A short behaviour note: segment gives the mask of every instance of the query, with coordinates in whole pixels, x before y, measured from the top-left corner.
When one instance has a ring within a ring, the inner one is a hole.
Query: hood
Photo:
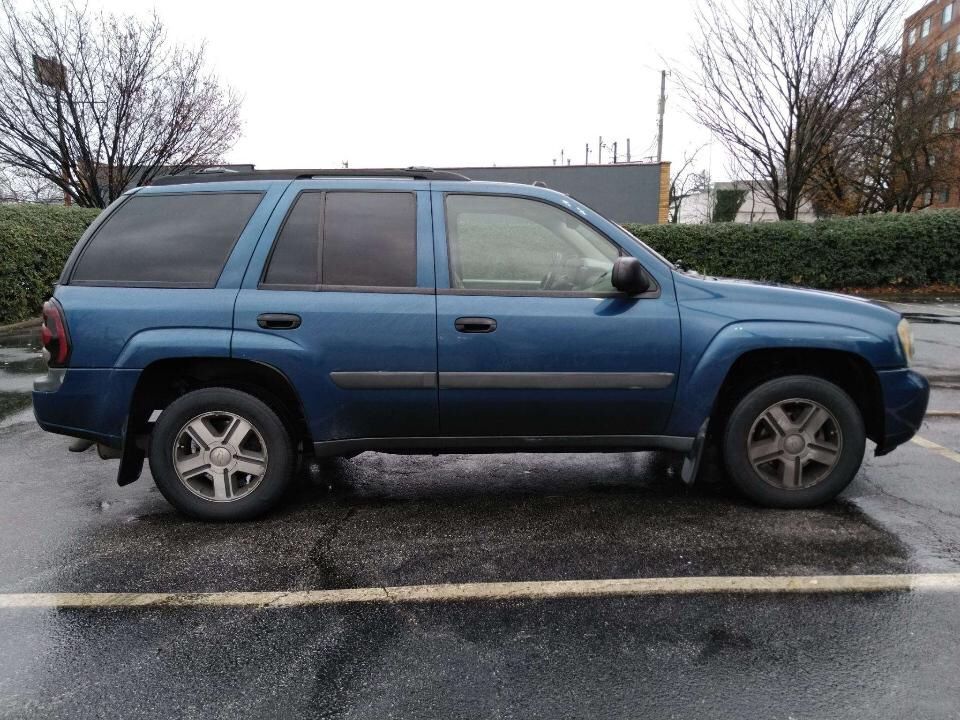
[[[677,290],[678,302],[704,309],[704,302],[715,303],[714,310],[721,312],[733,320],[756,320],[820,322],[870,329],[874,326],[895,327],[901,316],[883,304],[872,300],[828,291],[801,288],[793,286],[747,280],[703,276],[675,270],[675,283]]]

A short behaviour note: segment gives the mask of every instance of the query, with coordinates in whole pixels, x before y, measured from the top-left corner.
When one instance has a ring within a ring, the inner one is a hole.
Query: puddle
[[[46,368],[41,354],[42,350],[39,337],[39,328],[35,326],[7,333],[0,333],[0,425],[13,416],[21,416],[30,406],[33,380],[44,373]]]

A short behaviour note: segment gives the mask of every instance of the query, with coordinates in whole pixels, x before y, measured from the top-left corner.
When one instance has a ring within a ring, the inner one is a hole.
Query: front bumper
[[[883,455],[888,453],[901,444],[908,441],[919,430],[926,411],[929,398],[929,383],[921,374],[909,369],[878,371],[883,396],[884,412],[884,435],[881,443],[877,444],[876,455]]]

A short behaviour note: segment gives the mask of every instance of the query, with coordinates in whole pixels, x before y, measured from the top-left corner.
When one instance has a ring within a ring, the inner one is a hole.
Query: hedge
[[[823,288],[875,287],[894,285],[908,288],[933,284],[960,285],[960,209],[897,215],[893,214],[818,221],[814,223],[780,222],[748,225],[734,224],[627,226],[630,231],[672,261],[681,260],[685,266],[706,274],[779,282]],[[100,211],[44,205],[0,204],[0,325],[36,316],[75,242]]]
[[[67,257],[82,233],[98,214],[99,210],[28,204],[0,204],[0,324],[11,323],[38,315],[43,301],[49,297],[53,285],[58,278]]]
[[[892,285],[908,288],[940,283],[948,285],[960,285],[960,210],[945,210],[932,212],[878,215],[817,221],[813,223],[781,222],[750,224],[723,223],[696,225],[627,226],[632,233],[672,261],[682,260],[684,266],[705,274],[793,284],[826,289],[863,287],[868,288]]]

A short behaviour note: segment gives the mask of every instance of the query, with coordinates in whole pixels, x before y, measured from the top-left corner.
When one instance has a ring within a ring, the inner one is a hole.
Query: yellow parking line
[[[930,450],[946,458],[954,461],[960,463],[960,453],[954,451],[927,439],[919,436],[914,436],[911,441],[920,446]]]
[[[834,575],[816,576],[732,576],[647,578],[592,580],[474,583],[325,590],[246,592],[173,593],[14,593],[0,594],[0,608],[91,608],[297,607],[360,603],[376,604],[550,599],[573,598],[711,594],[872,593],[900,591],[960,591],[960,573],[935,574]]]

